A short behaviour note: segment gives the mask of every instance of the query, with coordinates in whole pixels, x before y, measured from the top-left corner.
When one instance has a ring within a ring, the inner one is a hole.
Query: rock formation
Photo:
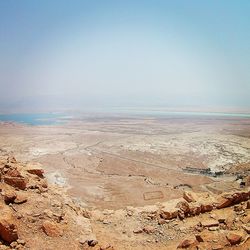
[[[250,242],[249,236],[250,228],[250,188],[246,187],[217,195],[210,193],[183,192],[183,198],[141,207],[128,207],[117,210],[102,210],[84,207],[81,203],[68,196],[63,188],[47,184],[42,166],[31,163],[25,164],[16,161],[14,157],[1,156],[0,161],[0,176],[1,180],[0,187],[1,194],[0,199],[0,249],[30,249],[34,250],[55,249],[91,249],[95,250],[128,249],[221,249],[248,249]]]

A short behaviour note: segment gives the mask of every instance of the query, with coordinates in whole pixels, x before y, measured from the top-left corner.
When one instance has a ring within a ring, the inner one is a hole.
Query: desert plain
[[[14,154],[17,160],[24,162],[37,162],[42,164],[49,182],[67,189],[67,193],[88,209],[119,209],[128,206],[141,206],[150,205],[182,197],[183,190],[199,192],[209,192],[217,194],[231,190],[242,181],[241,176],[242,171],[246,176],[250,169],[250,119],[240,117],[176,116],[170,117],[112,115],[87,116],[71,119],[61,124],[38,126],[9,122],[0,122],[0,146],[1,154]]]

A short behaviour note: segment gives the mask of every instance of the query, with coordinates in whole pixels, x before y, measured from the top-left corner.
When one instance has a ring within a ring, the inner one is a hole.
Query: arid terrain
[[[13,248],[17,247],[27,249],[63,249],[64,244],[69,244],[68,249],[175,249],[179,247],[194,249],[246,249],[250,246],[249,239],[250,206],[249,202],[250,140],[250,120],[246,118],[212,117],[142,117],[99,116],[72,120],[62,125],[36,126],[5,122],[0,123],[0,147],[2,159],[2,193],[4,199],[7,184],[13,187],[13,182],[8,183],[8,168],[17,169],[20,173],[31,166],[36,169],[44,169],[48,185],[33,187],[30,183],[17,193],[24,194],[29,198],[24,203],[15,205],[14,199],[6,205],[13,204],[15,213],[30,213],[19,219],[17,225],[26,244],[17,243]],[[37,238],[36,244],[28,239],[25,219],[31,223],[30,229]],[[51,236],[46,233],[46,219],[49,228],[53,224],[60,233]],[[17,161],[13,160],[6,160],[10,156],[14,156]],[[33,179],[25,171],[25,177]],[[19,174],[10,177],[19,178]],[[77,220],[79,228],[74,226]],[[44,236],[47,243],[42,242]],[[36,204],[36,199],[42,205]],[[43,209],[48,212],[43,215]],[[60,218],[59,213],[65,215]]]
[[[0,127],[0,148],[3,152],[12,153],[18,160],[39,162],[43,165],[49,180],[67,188],[70,194],[82,200],[88,207],[107,208],[120,208],[131,205],[140,206],[181,197],[183,189],[196,191],[221,190],[230,189],[231,180],[236,177],[229,174],[215,177],[209,172],[228,172],[237,166],[250,163],[250,128],[248,119],[229,119],[195,118],[191,119],[183,118],[150,118],[98,117],[78,120],[59,126],[33,126],[3,123]],[[217,184],[223,179],[223,187]]]

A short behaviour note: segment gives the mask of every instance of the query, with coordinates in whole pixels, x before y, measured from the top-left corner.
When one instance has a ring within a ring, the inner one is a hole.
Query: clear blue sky
[[[186,0],[160,1],[155,0],[147,1],[123,1],[45,0],[41,1],[29,0],[1,0],[0,6],[0,105],[2,109],[21,105],[26,106],[58,108],[78,108],[86,106],[195,106],[250,107],[250,1],[214,0],[204,1]]]

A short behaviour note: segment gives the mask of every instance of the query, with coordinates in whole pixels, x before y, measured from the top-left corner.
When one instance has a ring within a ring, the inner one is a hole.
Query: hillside
[[[217,195],[209,193],[196,193],[189,191],[183,191],[183,198],[175,199],[169,201],[141,207],[127,207],[116,210],[107,210],[89,209],[78,200],[69,197],[64,188],[53,185],[48,185],[41,164],[17,162],[13,156],[1,156],[0,161],[1,184],[0,182],[1,196],[0,232],[1,242],[0,249],[35,249],[39,250],[60,249],[91,249],[95,250],[114,249],[174,249],[178,248],[193,249],[248,249],[250,242],[249,236],[250,228],[250,197],[249,178],[246,178],[245,187],[236,188],[231,192]]]

